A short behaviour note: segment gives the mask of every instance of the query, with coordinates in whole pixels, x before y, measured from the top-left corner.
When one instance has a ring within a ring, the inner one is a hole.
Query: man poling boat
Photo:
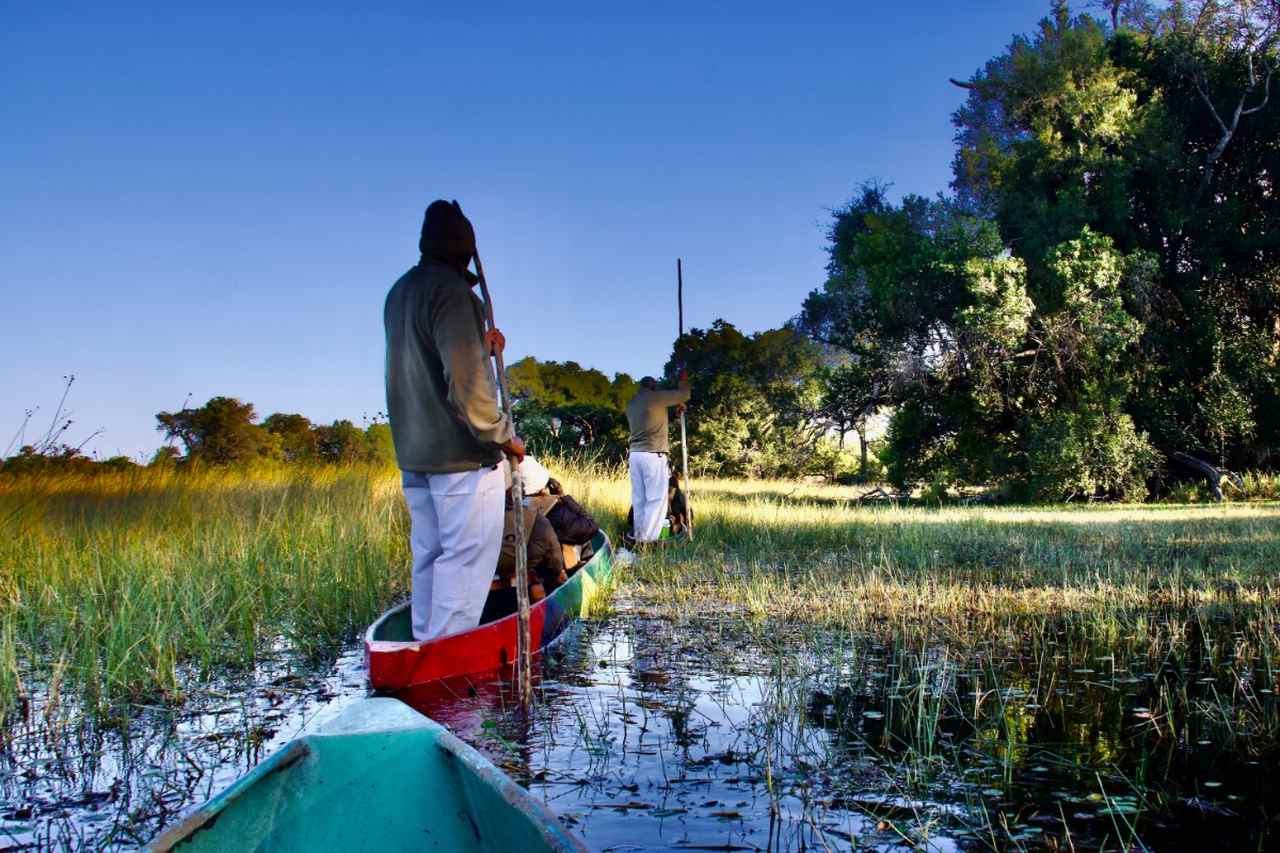
[[[636,545],[657,542],[661,536],[668,509],[668,493],[671,477],[668,461],[669,451],[669,426],[668,409],[681,406],[690,399],[691,389],[686,373],[681,371],[676,389],[662,389],[653,377],[644,377],[640,383],[640,389],[628,404],[626,412],[631,433],[629,449],[629,467],[631,483],[633,524],[632,535]]]
[[[486,328],[486,309],[471,289],[481,280],[467,268],[476,254],[475,231],[457,203],[438,200],[426,209],[419,244],[422,259],[394,284],[384,306],[388,418],[411,521],[413,638],[423,641],[472,628],[478,624],[501,547],[504,513],[505,478],[501,464],[506,453],[521,459],[525,450],[509,415],[501,407],[489,358],[502,350],[506,340],[496,328]]]
[[[681,520],[673,522],[684,527],[679,531],[692,538],[691,519],[687,503],[687,491],[682,493],[678,479],[671,475],[669,463],[670,441],[669,409],[675,408],[680,418],[681,446],[686,490],[688,485],[688,460],[685,406],[692,394],[686,370],[680,369],[675,389],[662,389],[654,377],[646,376],[640,380],[640,389],[627,405],[626,412],[630,432],[629,449],[629,468],[632,496],[630,544],[640,546],[660,540],[677,497],[684,509]],[[681,260],[677,261],[679,335],[683,338],[683,281]]]
[[[391,609],[368,630],[365,643],[371,682],[376,689],[396,690],[451,676],[499,670],[514,663],[522,705],[531,703],[531,654],[556,638],[568,623],[589,608],[595,588],[609,575],[611,554],[608,538],[570,496],[543,494],[537,511],[529,508],[525,499],[546,490],[550,479],[545,469],[526,457],[523,441],[515,434],[503,359],[505,339],[494,323],[493,305],[477,249],[474,229],[457,202],[439,200],[427,207],[419,243],[421,260],[392,286],[384,307],[388,415],[411,521],[412,587],[410,604]],[[538,613],[530,612],[529,584],[538,587]],[[532,579],[526,567],[530,548],[539,551]],[[522,471],[536,471],[530,490],[524,489]],[[562,529],[553,532],[552,518],[562,520]],[[483,300],[471,291],[479,284]]]

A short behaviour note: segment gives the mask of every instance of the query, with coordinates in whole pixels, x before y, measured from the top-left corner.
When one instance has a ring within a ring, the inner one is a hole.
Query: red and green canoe
[[[365,638],[365,655],[371,687],[380,691],[397,691],[460,676],[503,671],[516,658],[517,618],[515,614],[468,630],[421,643],[412,639],[410,604],[406,602],[388,611],[368,628]],[[529,610],[532,648],[540,652],[551,644],[578,618],[590,615],[612,573],[613,555],[608,537],[601,531],[592,542],[594,554],[568,581]]]

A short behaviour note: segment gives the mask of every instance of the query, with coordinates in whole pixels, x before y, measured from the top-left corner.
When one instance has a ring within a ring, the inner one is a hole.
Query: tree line
[[[346,419],[318,425],[297,413],[273,413],[260,422],[253,405],[228,396],[215,396],[201,406],[156,413],[157,428],[167,440],[146,464],[153,466],[241,465],[262,462],[310,464],[345,464],[366,463],[394,465],[395,457],[389,424],[377,416],[362,429]],[[60,439],[70,425],[67,420],[38,441],[21,447],[17,453],[0,462],[0,473],[25,474],[56,471],[82,473],[142,468],[142,464],[123,455],[99,461]]]
[[[956,145],[949,193],[892,200],[887,184],[870,180],[831,219],[826,280],[805,299],[798,316],[782,328],[747,336],[722,319],[677,341],[665,373],[686,365],[697,380],[689,448],[697,470],[727,475],[784,476],[807,473],[882,475],[901,489],[927,484],[935,493],[968,486],[992,486],[1009,498],[1044,500],[1143,498],[1170,478],[1207,476],[1216,492],[1227,470],[1275,470],[1280,462],[1280,113],[1279,0],[1198,0],[1168,4],[1107,0],[1100,15],[1074,13],[1059,0],[1031,34],[1020,36],[966,80],[952,80],[968,97],[953,117]],[[616,386],[599,374],[600,389],[572,397],[571,406],[594,414],[589,433],[569,427],[570,442],[620,457],[624,430]],[[529,382],[527,404],[566,417],[570,401]],[[885,438],[868,450],[867,424],[887,417]],[[850,462],[843,438],[851,432],[860,438],[857,463]],[[528,374],[578,366],[525,363]]]
[[[888,184],[868,180],[830,220],[826,276],[782,327],[748,334],[722,318],[677,340],[663,372],[668,382],[685,366],[696,382],[689,418],[691,463],[702,475],[886,480],[904,491],[923,485],[935,494],[979,485],[1014,500],[1141,499],[1171,478],[1207,476],[1216,490],[1228,470],[1280,468],[1280,102],[1280,0],[1105,1],[1099,14],[1076,14],[1058,0],[1045,19],[966,79],[949,81],[968,93],[956,114],[951,189],[935,197],[892,198]],[[266,458],[289,462],[395,461],[386,423],[315,425],[299,414],[275,413],[258,423],[251,404],[218,396],[201,407],[156,415],[170,443],[155,460],[221,464]],[[638,386],[630,375],[529,357],[508,368],[517,426],[536,453],[624,460],[628,433],[624,408]],[[59,453],[25,448],[5,469]]]

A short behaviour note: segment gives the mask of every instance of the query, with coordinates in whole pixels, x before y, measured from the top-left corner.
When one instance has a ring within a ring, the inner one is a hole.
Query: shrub
[[[1028,457],[1031,488],[1035,499],[1052,501],[1100,498],[1127,500],[1140,500],[1146,497],[1146,480],[1157,465],[1158,455],[1145,433],[1139,433],[1129,415],[1094,411],[1078,412],[1065,411],[1053,414],[1045,420],[1032,424],[1029,433]]]

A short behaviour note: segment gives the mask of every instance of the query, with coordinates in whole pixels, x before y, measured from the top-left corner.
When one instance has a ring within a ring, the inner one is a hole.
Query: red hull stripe
[[[516,655],[517,617],[513,615],[479,627],[424,643],[372,639],[380,624],[408,605],[404,604],[383,615],[366,633],[365,652],[370,684],[375,690],[393,691],[454,677],[499,671],[510,664]],[[608,539],[601,534],[596,540],[602,543],[588,564],[577,571],[569,581],[530,609],[530,627],[534,650],[539,652],[555,641],[582,612],[584,600],[589,603],[598,586],[610,576],[612,560]]]

